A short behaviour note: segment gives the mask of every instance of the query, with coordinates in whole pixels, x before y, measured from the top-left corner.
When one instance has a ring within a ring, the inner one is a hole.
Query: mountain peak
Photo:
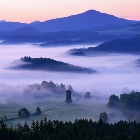
[[[35,24],[33,25],[38,24],[41,22],[39,20],[35,21],[34,21],[29,24]]]
[[[102,13],[96,10],[91,9],[84,12],[85,13]]]
[[[116,16],[109,14],[95,10],[91,9],[89,10],[88,10],[80,14],[81,15],[85,15],[90,16],[94,18],[97,18],[95,17],[100,18],[105,18],[103,17],[107,18],[105,17],[111,17],[109,18],[114,17]],[[116,18],[118,18],[117,16]]]

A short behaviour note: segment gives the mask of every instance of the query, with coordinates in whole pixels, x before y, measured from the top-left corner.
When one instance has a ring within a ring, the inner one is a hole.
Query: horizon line
[[[0,19],[0,23],[5,22],[16,22],[26,24],[30,24],[34,22],[44,22],[57,19],[70,17],[73,16],[74,16],[85,13],[89,11],[94,11],[104,14],[106,14],[117,17],[118,18],[119,18],[132,21],[140,21],[140,18],[139,20],[137,19],[129,19],[125,17],[131,17],[133,16],[128,16],[126,15],[122,16],[118,16],[111,14],[110,14],[96,10],[92,9],[88,9],[90,10],[87,10],[83,12],[75,14],[73,14],[65,16],[53,18],[44,20],[40,20],[38,19],[28,22],[22,22],[15,20],[17,21],[13,20],[9,21],[10,20]]]

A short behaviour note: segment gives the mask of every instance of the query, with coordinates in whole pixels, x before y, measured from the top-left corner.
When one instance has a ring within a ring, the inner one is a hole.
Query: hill
[[[3,21],[5,22],[0,22],[0,32],[5,31],[12,31],[18,28],[21,28],[27,25],[26,23],[15,22],[11,22]]]
[[[90,47],[86,49],[85,48],[79,49],[73,49],[68,52],[72,53],[77,52],[81,52],[81,50],[84,54],[84,52],[88,53],[95,52],[110,52],[125,53],[140,53],[140,35],[137,35],[133,37],[128,39],[117,39],[113,40],[103,43],[102,43],[96,47]]]
[[[76,66],[66,63],[59,61],[54,60],[49,58],[33,58],[24,56],[26,57],[22,58],[19,60],[14,61],[13,64],[16,65],[10,68],[14,69],[31,70],[40,70],[47,71],[64,72],[68,72],[72,73],[70,72],[77,73],[95,73],[96,71],[92,69],[88,68],[80,67],[81,66]],[[23,62],[25,63],[22,63]]]
[[[18,35],[34,35],[38,33],[38,31],[33,28],[29,26],[25,26],[21,28],[19,28],[17,29],[12,32],[13,35],[17,34]]]

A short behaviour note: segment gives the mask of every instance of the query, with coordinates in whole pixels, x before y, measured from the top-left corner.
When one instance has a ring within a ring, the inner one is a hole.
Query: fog
[[[0,46],[0,83],[10,85],[20,85],[24,84],[24,85],[36,83],[40,83],[44,80],[49,81],[53,81],[58,84],[63,83],[67,85],[69,84],[72,85],[75,90],[82,92],[89,91],[93,93],[96,92],[106,95],[114,93],[119,95],[125,87],[131,90],[139,90],[139,85],[140,81],[139,77],[140,73],[138,68],[134,66],[134,60],[139,59],[140,57],[137,55],[122,54],[102,55],[98,56],[93,54],[93,57],[82,57],[70,56],[65,53],[68,49],[75,48],[90,47],[95,45],[86,46],[76,45],[78,46],[54,47],[44,48],[28,44],[26,45],[18,45]],[[68,73],[64,73],[37,71],[33,71],[13,70],[7,69],[13,61],[25,56],[52,58],[56,60],[76,65],[92,68],[99,72],[96,74],[82,74]]]
[[[104,97],[108,98],[111,94],[115,94],[119,95],[123,92],[128,92],[132,90],[139,90],[139,85],[140,81],[139,77],[140,73],[138,68],[134,66],[134,61],[140,57],[136,55],[113,54],[105,55],[94,55],[91,57],[82,57],[70,56],[66,53],[69,49],[73,48],[92,47],[88,45],[86,46],[77,45],[75,46],[69,46],[51,47],[45,48],[36,46],[29,44],[24,45],[8,45],[0,46],[0,83],[13,86],[33,84],[36,83],[40,83],[45,80],[46,81],[52,81],[59,84],[62,83],[66,85],[71,85],[76,90],[82,93],[87,92],[85,91],[90,91],[93,97],[96,96]],[[25,56],[52,58],[56,60],[80,66],[92,68],[99,72],[95,74],[82,74],[58,72],[36,71],[12,70],[8,69],[13,61]],[[20,94],[22,90],[20,91],[15,91],[15,89],[13,93],[11,89],[11,94],[13,97],[14,93]],[[0,93],[3,94],[3,91]],[[91,45],[94,46],[96,45]]]
[[[120,94],[125,92],[127,93],[133,90],[140,91],[140,73],[139,68],[135,66],[134,61],[140,58],[138,55],[122,54],[94,55],[89,57],[71,56],[66,53],[69,49],[73,48],[94,47],[97,45],[81,45],[71,46],[49,47],[41,47],[28,44],[25,45],[6,45],[0,46],[0,97],[1,95],[0,102],[4,104],[11,102],[19,102],[22,104],[32,103],[33,104],[39,100],[39,99],[44,100],[48,99],[48,97],[42,99],[37,97],[32,99],[32,95],[34,96],[32,92],[28,92],[27,94],[24,94],[25,89],[28,89],[27,85],[31,85],[36,83],[41,84],[42,81],[52,81],[56,84],[60,84],[62,83],[66,85],[71,85],[75,91],[77,91],[82,95],[81,102],[75,101],[75,99],[73,103],[73,110],[75,110],[75,116],[73,116],[73,121],[77,117],[86,117],[96,119],[98,119],[99,113],[104,109],[111,113],[117,111],[112,110],[108,110],[107,109],[106,105],[108,101],[108,97],[112,94],[120,95]],[[95,69],[98,73],[90,74],[69,73],[63,72],[49,72],[45,71],[15,70],[9,69],[13,61],[19,59],[24,56],[53,58],[58,61],[62,61],[68,63],[76,65]],[[76,112],[77,112],[74,107],[79,107],[79,104],[86,113],[85,107],[89,108],[89,112],[92,112],[92,104],[97,110],[96,116],[92,116],[96,113],[90,113],[85,116],[84,111],[82,116],[80,110],[77,115]],[[91,93],[91,98],[94,100],[86,101],[83,100],[84,93],[88,91]],[[66,96],[60,96],[60,98],[56,95],[57,100],[55,104],[57,105],[57,102],[64,102]],[[120,118],[124,119],[120,111],[116,120],[119,120]],[[56,116],[57,117],[52,119],[58,119],[59,114],[57,110],[58,116],[54,114],[50,115],[50,117]],[[42,91],[34,91],[41,95],[45,92]],[[54,98],[49,96],[49,100],[52,100],[54,103]],[[59,118],[63,119],[67,119],[67,115]],[[100,108],[99,105],[99,101],[94,99],[102,99],[100,103]],[[76,96],[71,98],[76,99]],[[25,101],[23,97],[27,99]]]

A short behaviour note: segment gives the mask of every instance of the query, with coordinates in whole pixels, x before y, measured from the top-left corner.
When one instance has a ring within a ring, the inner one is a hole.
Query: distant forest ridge
[[[71,64],[66,63],[59,61],[54,60],[49,58],[33,58],[25,56],[26,57],[24,57],[19,60],[17,60],[12,63],[15,65],[10,68],[15,69],[32,70],[40,70],[47,71],[62,72],[83,73],[95,73],[96,71],[90,68],[81,67],[79,66],[75,66]],[[23,62],[25,63],[22,63]]]
[[[124,39],[129,38],[133,36],[133,34],[121,33],[123,34],[112,34],[114,33],[109,34],[101,33],[103,34],[97,33],[99,32],[94,29],[87,30],[71,31],[52,32],[45,32],[43,33],[39,32],[33,28],[28,26],[25,26],[25,27],[14,30],[15,31],[0,32],[0,39],[4,41],[0,43],[3,45],[4,44],[8,45],[9,44],[14,44],[29,43],[33,43],[40,46],[45,47],[49,46],[66,45],[85,44],[90,44],[107,41],[114,39]]]
[[[79,52],[83,53],[100,52],[110,52],[125,53],[140,53],[140,35],[137,35],[133,37],[128,39],[117,39],[102,43],[96,47],[90,47],[86,49],[85,48],[77,49],[73,49],[69,51],[70,53]]]

